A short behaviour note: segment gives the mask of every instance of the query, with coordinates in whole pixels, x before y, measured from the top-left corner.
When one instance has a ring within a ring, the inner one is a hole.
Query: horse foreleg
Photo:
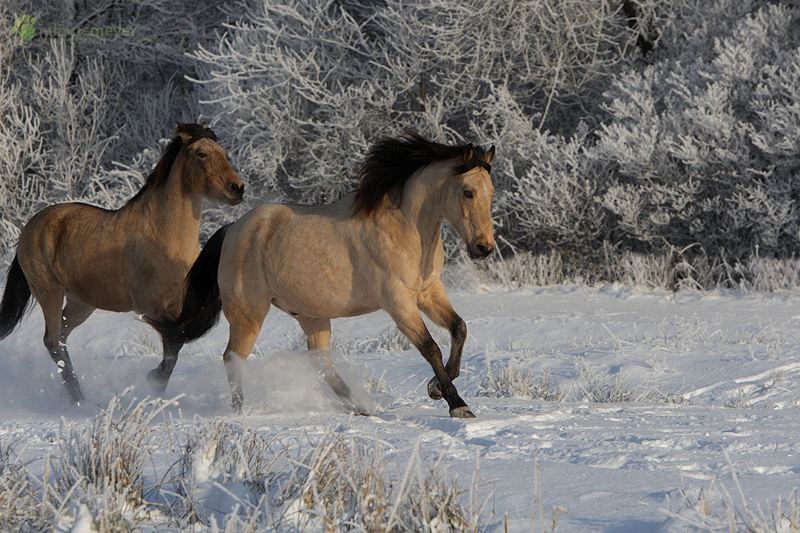
[[[332,354],[330,348],[331,328],[330,319],[319,319],[304,317],[296,317],[307,337],[307,345],[309,350],[315,352],[314,363],[324,380],[350,410],[359,415],[369,415],[368,411],[359,405],[357,401],[353,398],[352,391],[336,371],[334,367]]]
[[[435,324],[449,330],[451,337],[451,344],[450,355],[445,368],[452,381],[460,375],[460,365],[463,349],[467,334],[466,323],[454,310],[448,298],[443,283],[439,280],[432,287],[420,294],[417,298],[417,304],[420,310],[426,314]],[[433,377],[429,382],[427,387],[429,396],[436,401],[442,399],[441,386],[437,378]]]
[[[415,346],[432,367],[435,377],[439,383],[442,396],[448,404],[451,417],[462,418],[474,418],[475,416],[464,401],[459,395],[451,378],[443,363],[441,351],[428,330],[415,304],[414,297],[409,294],[405,297],[401,294],[383,307],[392,317],[400,330]]]
[[[178,359],[178,354],[185,343],[170,340],[162,336],[163,355],[162,360],[158,367],[150,371],[147,376],[147,380],[156,395],[160,396],[164,394],[168,385],[170,378]]]

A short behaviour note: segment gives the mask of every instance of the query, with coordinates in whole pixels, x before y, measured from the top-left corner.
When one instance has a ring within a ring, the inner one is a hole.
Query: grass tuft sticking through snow
[[[756,504],[754,509],[749,502],[739,481],[735,468],[726,450],[724,455],[735,489],[734,496],[724,484],[717,479],[712,480],[708,488],[690,491],[686,489],[681,489],[677,509],[666,509],[667,514],[694,531],[733,532],[800,532],[800,496],[795,488],[787,500],[778,499],[777,509],[772,509],[768,503],[766,509],[760,504]]]
[[[16,448],[16,443],[0,442],[0,531],[21,531],[38,528],[41,523],[40,516],[41,507],[37,503],[35,481],[28,471],[28,465],[22,462]]]
[[[564,395],[559,387],[552,381],[549,373],[545,369],[537,376],[529,369],[522,368],[519,364],[512,362],[501,367],[498,372],[492,372],[491,368],[487,368],[487,373],[479,387],[478,396],[498,398],[504,397],[534,399],[539,399],[547,401],[559,401],[564,399]]]
[[[114,396],[106,409],[102,409],[89,425],[78,429],[63,422],[58,437],[58,456],[50,460],[51,475],[45,481],[61,501],[61,507],[73,509],[76,521],[88,513],[97,531],[131,531],[137,529],[137,523],[147,519],[150,506],[145,497],[145,467],[155,447],[151,438],[155,430],[152,423],[172,403],[161,400],[129,400],[126,406],[122,403],[131,391],[130,387],[120,396]]]

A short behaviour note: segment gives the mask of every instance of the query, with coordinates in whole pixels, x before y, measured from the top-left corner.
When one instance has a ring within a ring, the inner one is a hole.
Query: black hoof
[[[350,410],[356,415],[361,416],[370,416],[373,414],[368,411],[368,410],[363,408],[363,407],[355,405],[351,405],[353,406],[349,406]]]
[[[437,401],[442,399],[443,397],[439,383],[437,378],[435,377],[429,381],[427,388],[428,392],[430,398]]]

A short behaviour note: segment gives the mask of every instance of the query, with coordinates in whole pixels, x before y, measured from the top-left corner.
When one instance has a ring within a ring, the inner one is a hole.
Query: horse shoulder
[[[353,218],[348,239],[350,252],[353,259],[355,269],[364,280],[378,294],[390,292],[400,289],[415,292],[421,290],[423,282],[419,267],[421,256],[419,242],[414,240],[414,235],[404,232],[402,224],[390,214],[379,213]]]
[[[256,207],[232,224],[225,237],[220,260],[220,279],[239,280],[246,272],[250,275],[255,275],[254,269],[263,267],[264,258],[272,241],[285,223],[294,216],[290,208],[280,204],[263,204]]]

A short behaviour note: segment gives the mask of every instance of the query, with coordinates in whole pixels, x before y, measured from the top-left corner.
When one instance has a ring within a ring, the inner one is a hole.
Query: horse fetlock
[[[147,375],[147,380],[148,384],[156,395],[160,396],[165,393],[169,380],[170,375],[162,370],[160,366],[158,368],[151,370]]]
[[[243,397],[241,394],[237,394],[233,393],[231,399],[231,408],[235,414],[241,414],[243,409]]]
[[[443,397],[438,379],[434,376],[429,382],[427,388],[429,397],[432,399],[437,401],[442,399]]]

